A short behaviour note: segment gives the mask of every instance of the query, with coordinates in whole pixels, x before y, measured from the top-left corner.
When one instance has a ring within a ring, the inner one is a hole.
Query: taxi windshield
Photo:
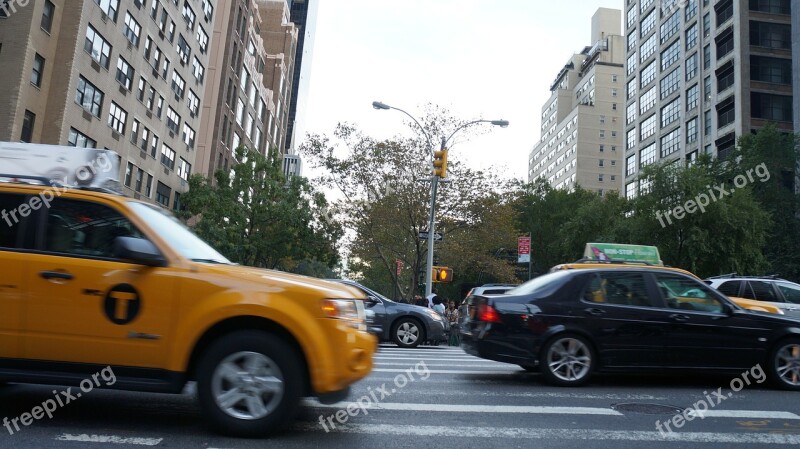
[[[147,223],[177,251],[183,256],[193,261],[197,262],[227,264],[233,264],[230,261],[197,236],[170,213],[156,206],[138,202],[129,202],[130,206],[134,213]]]

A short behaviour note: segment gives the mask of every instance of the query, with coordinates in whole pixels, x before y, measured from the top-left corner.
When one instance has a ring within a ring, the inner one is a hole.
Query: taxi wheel
[[[583,337],[573,334],[561,334],[554,337],[545,344],[542,350],[539,363],[543,377],[550,383],[559,386],[579,386],[585,384],[589,379],[595,364],[595,356],[590,343]]]
[[[392,337],[394,342],[399,346],[405,348],[414,348],[421,344],[425,339],[425,333],[420,323],[416,320],[412,318],[400,318],[394,325],[392,329]]]
[[[200,359],[197,369],[197,381],[198,397],[204,418],[209,426],[219,433],[240,437],[255,437],[267,435],[281,429],[294,418],[304,386],[305,373],[296,350],[283,339],[261,331],[247,330],[229,334],[212,343]]]
[[[800,390],[800,339],[796,338],[789,338],[780,341],[776,344],[771,352],[768,362],[768,373],[772,382],[776,387],[787,390]]]

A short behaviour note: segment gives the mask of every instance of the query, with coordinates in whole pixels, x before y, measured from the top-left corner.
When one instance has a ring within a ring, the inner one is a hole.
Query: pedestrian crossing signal
[[[452,268],[447,267],[443,267],[433,266],[432,269],[432,276],[433,282],[439,282],[441,283],[452,282],[453,278],[453,272]]]

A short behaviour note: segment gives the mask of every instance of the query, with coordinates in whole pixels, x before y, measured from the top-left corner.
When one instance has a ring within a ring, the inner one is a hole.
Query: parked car
[[[517,364],[527,369],[539,369],[546,380],[556,385],[575,386],[585,384],[594,372],[635,371],[655,371],[691,369],[738,374],[761,363],[773,383],[783,389],[800,390],[800,321],[776,314],[744,309],[719,292],[691,275],[669,268],[636,266],[614,268],[600,267],[558,270],[531,280],[501,295],[476,297],[469,321],[461,330],[462,346],[467,353],[491,360]]]
[[[502,294],[516,287],[519,284],[488,283],[471,289],[470,290],[462,301],[459,307],[459,323],[461,324],[465,323],[469,316],[469,309],[474,297],[478,296]]]
[[[365,307],[368,312],[374,313],[373,321],[371,325],[381,341],[392,341],[400,347],[411,348],[416,347],[426,341],[441,341],[447,339],[446,334],[449,330],[449,325],[445,319],[432,309],[411,304],[396,302],[355,281],[344,279],[330,279],[334,281],[357,288],[367,296]]]
[[[201,240],[163,208],[119,195],[103,193],[91,189],[24,184],[25,174],[11,173],[16,182],[0,182],[0,210],[15,216],[0,228],[0,381],[78,386],[81,379],[97,378],[100,368],[119,375],[109,388],[180,394],[188,381],[196,381],[202,416],[213,429],[226,434],[251,437],[275,431],[291,421],[303,397],[312,396],[327,404],[347,399],[350,385],[370,374],[376,338],[366,332],[363,296],[357,289],[313,278],[234,264]]]
[[[786,314],[793,317],[800,317],[800,285],[775,276],[742,276],[733,274],[711,277],[704,281],[726,295],[731,296],[766,302],[779,308]]]

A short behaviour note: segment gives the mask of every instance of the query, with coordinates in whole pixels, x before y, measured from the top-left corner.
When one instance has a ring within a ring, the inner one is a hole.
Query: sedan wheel
[[[198,394],[204,417],[214,430],[228,435],[248,437],[259,436],[278,430],[294,417],[304,385],[304,371],[295,349],[278,337],[260,331],[242,331],[223,337],[210,346],[200,361],[198,367]]]
[[[589,379],[594,363],[594,357],[589,343],[583,338],[576,335],[562,335],[554,338],[547,343],[542,351],[542,356],[540,364],[543,376],[551,383],[561,386],[576,386],[584,384]]]
[[[416,320],[405,318],[400,320],[394,325],[393,338],[397,345],[406,348],[410,348],[417,347],[424,339],[424,332]]]
[[[778,343],[772,352],[769,364],[769,372],[773,382],[777,386],[784,389],[793,390],[800,390],[800,340],[796,339],[788,339]]]

